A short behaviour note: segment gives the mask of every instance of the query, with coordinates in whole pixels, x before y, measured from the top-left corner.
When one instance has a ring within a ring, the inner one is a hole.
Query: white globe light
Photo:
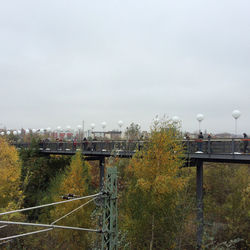
[[[81,125],[77,125],[77,128],[80,129],[83,127]]]
[[[19,130],[16,132],[20,135],[21,134],[21,130]]]
[[[234,110],[232,113],[232,115],[234,119],[238,119],[240,117],[241,113],[239,110]]]
[[[71,128],[71,126],[69,124],[66,128],[68,129],[66,130],[70,130]]]
[[[29,129],[26,129],[25,132],[26,133],[28,134],[29,133]]]
[[[10,131],[6,131],[8,132],[5,134],[10,135]]]
[[[173,122],[177,123],[178,121],[179,123],[180,119],[178,116],[173,116],[172,118]]]
[[[119,120],[118,122],[118,126],[121,128],[123,125],[123,121]]]
[[[58,125],[57,130],[61,130],[61,126],[59,126]]]
[[[102,122],[101,124],[103,129],[105,129],[107,124],[105,123],[107,122]]]
[[[32,133],[36,133],[36,129],[32,129]]]
[[[49,126],[46,130],[49,132],[50,130],[51,132],[51,128]]]
[[[0,134],[3,136],[6,134],[2,131]]]
[[[197,114],[197,116],[196,117],[199,122],[200,122],[204,119],[204,115],[202,114]]]
[[[17,135],[17,131],[13,131],[13,135]]]
[[[42,127],[40,130],[40,133],[43,133],[44,131],[44,129]]]
[[[91,126],[92,131],[95,127],[95,123],[92,123]]]

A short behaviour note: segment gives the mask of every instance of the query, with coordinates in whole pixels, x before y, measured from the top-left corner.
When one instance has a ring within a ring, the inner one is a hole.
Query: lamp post
[[[121,120],[119,120],[118,123],[119,128],[121,129],[123,125],[123,121]]]
[[[93,131],[95,127],[95,123],[91,123],[91,129],[93,135]]]
[[[106,125],[107,125],[105,121],[101,123],[103,130],[103,137],[105,137],[104,133],[105,131]]]
[[[232,115],[235,120],[235,137],[237,137],[237,119],[240,117],[241,113],[239,110],[234,110],[232,113]]]
[[[82,126],[80,125],[77,126],[79,133],[79,139],[81,142],[81,132]]]
[[[196,118],[199,123],[199,132],[201,132],[201,122],[203,121],[204,117],[204,115],[202,114],[197,114]]]
[[[122,137],[122,130],[121,129],[123,125],[123,121],[119,120],[118,123],[119,128],[120,128],[121,137],[120,140]]]

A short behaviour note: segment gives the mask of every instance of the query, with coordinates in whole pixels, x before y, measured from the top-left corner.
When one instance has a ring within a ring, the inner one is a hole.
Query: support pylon
[[[111,168],[107,168],[105,182],[103,190],[103,203],[102,226],[102,244],[101,249],[104,250],[117,250],[118,248],[118,220],[117,218],[118,214],[117,207],[117,170],[116,166]]]

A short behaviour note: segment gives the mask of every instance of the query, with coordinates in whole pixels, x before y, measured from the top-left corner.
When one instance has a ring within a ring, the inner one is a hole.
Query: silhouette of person
[[[95,136],[92,143],[93,147],[93,151],[97,151],[96,150],[97,141],[96,143],[97,140]]]
[[[203,136],[202,132],[200,132],[198,136],[197,147],[198,145],[198,151],[202,151],[202,141],[204,137]]]
[[[243,147],[244,145],[243,149],[243,151],[245,154],[247,150],[249,153],[248,146],[248,137],[246,133],[243,133],[243,138],[244,136],[243,142]]]
[[[84,137],[83,142],[83,151],[86,151],[88,147],[88,143],[86,137]]]

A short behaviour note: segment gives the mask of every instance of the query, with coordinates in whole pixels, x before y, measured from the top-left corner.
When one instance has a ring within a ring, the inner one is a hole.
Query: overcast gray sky
[[[12,128],[40,128],[72,125],[74,128],[84,120],[86,129],[94,122],[100,130],[102,121],[107,121],[107,129],[118,129],[117,120],[123,120],[126,127],[132,122],[140,123],[143,129],[147,129],[155,115],[180,116],[184,130],[194,131],[198,129],[197,113],[203,113],[205,117],[201,128],[213,132],[234,131],[234,121],[231,114],[234,109],[239,109],[242,114],[238,122],[239,132],[250,131],[250,0],[184,0],[180,1],[154,0],[149,1],[145,0],[93,0],[89,1],[79,0],[0,0],[0,124]]]

